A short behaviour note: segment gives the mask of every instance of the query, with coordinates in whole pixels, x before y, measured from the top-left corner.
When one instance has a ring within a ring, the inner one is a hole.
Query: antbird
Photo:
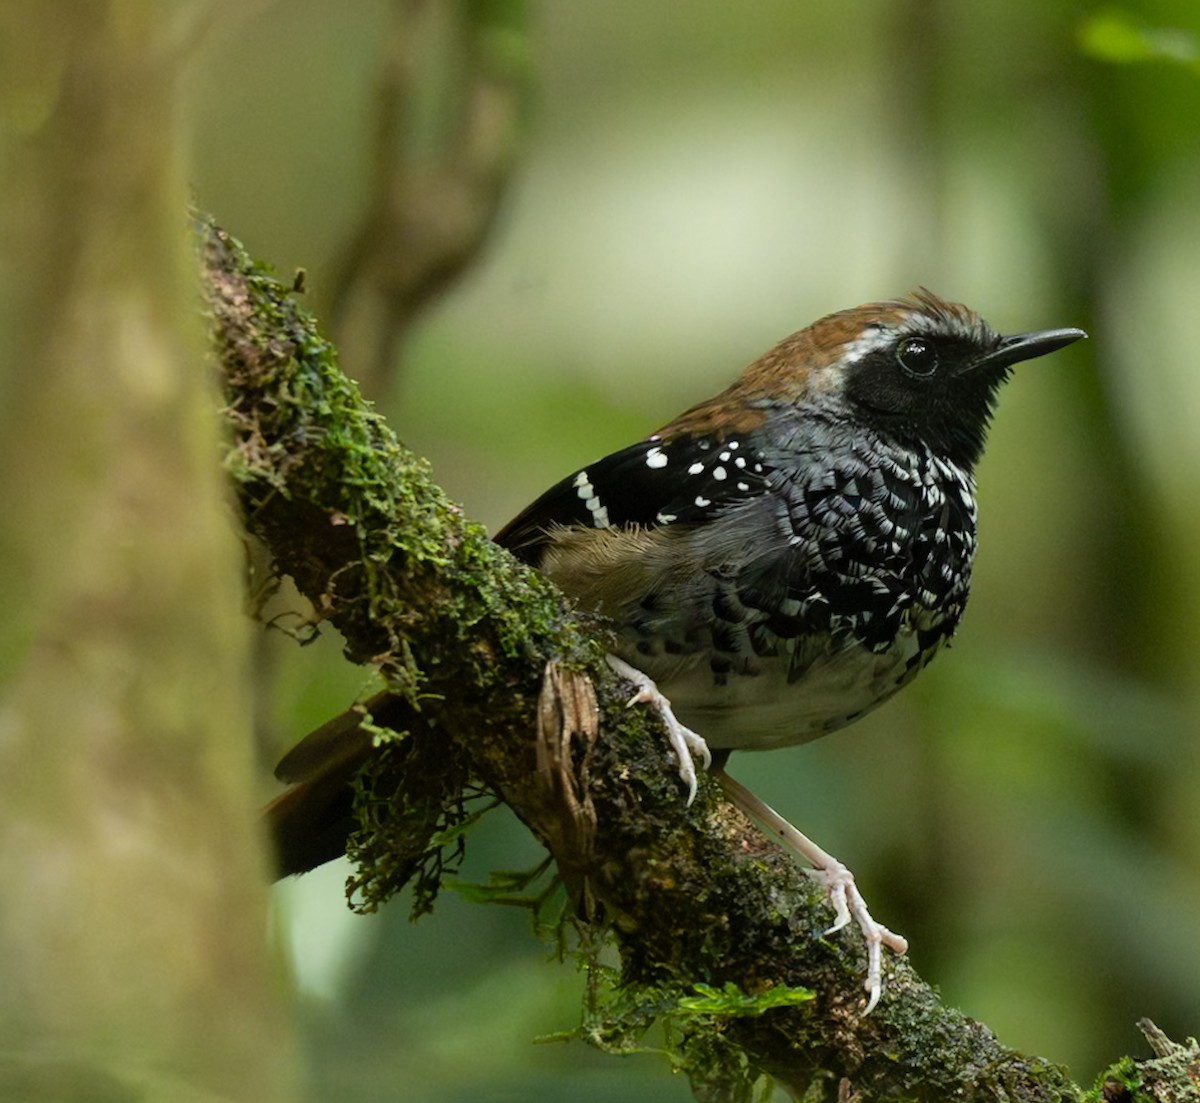
[[[550,488],[497,534],[496,541],[552,579],[581,610],[602,613],[616,633],[611,665],[636,686],[635,698],[660,708],[689,802],[696,792],[695,758],[715,769],[727,797],[761,827],[803,857],[826,889],[837,918],[830,932],[856,922],[868,946],[867,1012],[882,992],[881,946],[904,953],[907,942],[872,918],[849,870],[725,773],[730,751],[779,747],[811,740],[855,721],[909,683],[954,633],[968,597],[976,538],[975,469],[999,389],[1016,363],[1055,351],[1087,335],[1075,328],[999,336],[972,310],[923,291],[897,300],[868,304],[826,316],[768,350],[723,392],[694,406],[648,438],[584,467]],[[276,774],[299,784],[270,806],[284,874],[304,871],[342,852],[351,823],[348,782],[371,749],[358,727],[362,711],[331,722],[284,759]],[[365,706],[375,713],[386,694]]]

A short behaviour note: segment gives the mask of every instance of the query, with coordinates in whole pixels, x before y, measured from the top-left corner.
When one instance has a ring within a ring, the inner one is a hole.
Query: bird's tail
[[[354,825],[352,781],[374,751],[373,738],[364,723],[369,719],[378,723],[389,705],[397,699],[385,692],[339,715],[307,735],[279,762],[274,775],[291,786],[268,805],[263,812],[274,847],[277,878],[307,872],[344,854]]]

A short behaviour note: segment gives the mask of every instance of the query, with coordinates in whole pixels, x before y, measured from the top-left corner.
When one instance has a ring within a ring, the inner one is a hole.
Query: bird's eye
[[[923,378],[932,375],[938,367],[938,353],[934,345],[927,339],[920,337],[909,337],[900,343],[896,352],[896,357],[903,371],[911,377]]]

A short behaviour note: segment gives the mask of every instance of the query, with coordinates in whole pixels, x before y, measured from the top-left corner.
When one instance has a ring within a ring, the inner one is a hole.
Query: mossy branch
[[[285,287],[250,262],[236,242],[204,220],[199,227],[214,354],[225,389],[230,430],[227,460],[248,530],[264,542],[277,565],[345,637],[350,659],[373,666],[412,709],[411,737],[384,751],[364,783],[375,799],[356,848],[367,893],[387,890],[389,860],[408,870],[465,777],[475,777],[507,803],[553,854],[584,923],[609,930],[619,946],[623,991],[641,1006],[667,1011],[698,986],[753,995],[806,987],[814,996],[753,1014],[687,1016],[681,1060],[700,1098],[743,1098],[762,1069],[799,1097],[936,1100],[1083,1100],[1060,1067],[1004,1048],[987,1028],[944,1006],[903,959],[889,959],[884,999],[864,1018],[862,942],[851,932],[822,939],[830,914],[810,880],[719,799],[718,786],[705,780],[691,809],[665,757],[665,738],[652,715],[623,707],[622,685],[603,663],[604,638],[571,612],[553,586],[500,549],[433,484],[427,464],[406,450],[338,368],[335,353]],[[437,797],[405,801],[407,852],[389,834],[388,787]]]

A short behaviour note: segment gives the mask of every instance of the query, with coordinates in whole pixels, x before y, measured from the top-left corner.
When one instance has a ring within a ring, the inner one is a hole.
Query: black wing
[[[536,564],[554,527],[651,527],[702,522],[731,504],[763,492],[769,472],[761,456],[751,451],[743,440],[733,436],[720,441],[710,437],[690,437],[665,440],[653,436],[576,471],[544,493],[501,530],[494,539],[526,562]]]

